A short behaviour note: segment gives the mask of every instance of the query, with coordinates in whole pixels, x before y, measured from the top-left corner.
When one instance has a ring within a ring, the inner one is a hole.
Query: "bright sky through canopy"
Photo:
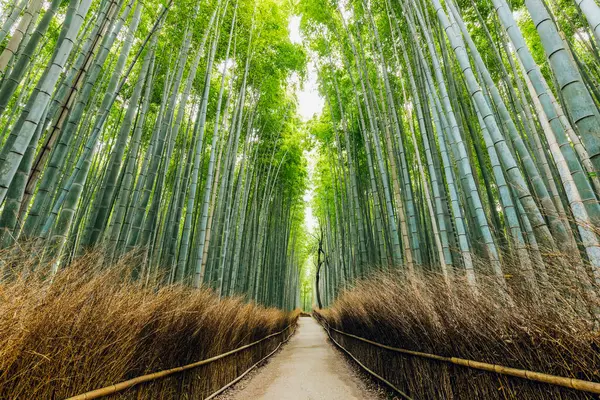
[[[298,101],[298,112],[303,121],[307,121],[322,112],[324,105],[324,100],[320,95],[318,91],[317,74],[313,61],[309,61],[307,68],[307,78],[302,87],[297,89],[296,94]],[[316,152],[314,149],[309,152],[305,151],[305,156],[308,162],[309,182],[309,186],[304,196],[304,200],[306,204],[305,219],[305,226],[308,232],[314,232],[315,227],[318,225],[312,209],[312,200],[314,196],[314,186],[312,182],[316,160]],[[299,44],[303,43],[303,39],[300,33],[301,16],[292,16],[289,21],[290,40],[294,43]]]
[[[302,88],[296,92],[298,100],[298,113],[305,122],[309,120],[315,115],[319,115],[324,107],[324,99],[320,96],[318,92],[317,73],[314,65],[312,61],[309,61],[307,68],[307,78]],[[300,44],[303,42],[300,32],[300,16],[291,16],[289,23],[290,39],[293,43]]]

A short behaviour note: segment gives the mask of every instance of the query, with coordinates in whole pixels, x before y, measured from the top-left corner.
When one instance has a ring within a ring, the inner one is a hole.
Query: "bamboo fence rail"
[[[229,388],[242,379],[250,372],[260,364],[267,359],[276,353],[281,347],[284,344],[291,338],[295,331],[295,326],[294,328],[294,332],[287,336],[287,338],[280,343],[273,351],[260,360],[245,371],[235,379],[212,394],[203,400],[211,400],[215,398]]]
[[[280,335],[289,330],[293,326],[297,326],[295,321],[281,331],[271,334],[259,340],[219,355],[190,364],[141,376],[108,386],[94,390],[71,397],[65,400],[87,400],[96,399],[123,391],[139,384],[150,382],[202,366],[230,356],[257,345],[269,339]],[[239,377],[208,397],[207,400],[217,395],[232,385],[262,362],[272,355],[295,333],[293,332],[277,346],[277,348],[247,370]]]
[[[413,400],[413,399],[393,384],[380,375],[370,369],[366,366],[348,350],[341,345],[340,343],[335,340],[331,334],[329,329],[325,329],[329,337],[334,343],[337,346],[342,350],[349,356],[362,368],[367,372],[373,376],[387,385],[399,394],[406,400]]]
[[[320,321],[330,337],[332,331],[344,336],[352,338],[377,347],[407,355],[449,363],[473,369],[497,373],[503,375],[512,376],[537,382],[560,386],[579,391],[600,394],[600,383],[572,378],[558,376],[532,371],[514,368],[454,357],[449,357],[404,349],[389,346],[376,342],[348,333],[341,331],[330,326],[326,321],[319,317],[317,320]],[[371,371],[368,371],[397,391],[395,387],[388,382]],[[348,350],[343,349],[349,354],[356,360],[356,358],[350,354]],[[341,347],[336,341],[332,339],[337,345]]]

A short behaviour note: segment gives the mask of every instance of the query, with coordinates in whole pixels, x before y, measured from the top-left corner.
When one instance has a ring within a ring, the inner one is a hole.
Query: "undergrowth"
[[[353,288],[343,292],[330,309],[318,311],[318,315],[339,330],[394,347],[444,356],[462,358],[561,376],[600,382],[600,335],[591,326],[586,313],[576,312],[571,300],[557,295],[545,296],[543,301],[518,301],[511,305],[495,292],[482,278],[479,282],[480,294],[475,296],[466,281],[454,280],[451,291],[441,277],[433,275],[407,279],[392,273],[381,272],[356,284]],[[367,366],[415,399],[586,399],[595,397],[589,394],[531,381],[405,355],[375,347],[332,331],[334,338]]]
[[[290,313],[246,303],[240,298],[218,299],[210,290],[193,290],[182,286],[156,287],[134,283],[128,277],[128,260],[124,259],[109,268],[104,267],[100,254],[92,253],[74,260],[69,267],[59,271],[50,282],[48,278],[53,265],[36,265],[29,257],[27,266],[12,262],[11,267],[19,266],[19,273],[8,274],[0,285],[0,399],[61,399],[146,374],[185,365],[224,353],[279,331],[295,322],[298,313]],[[120,398],[174,399],[185,398],[201,399],[228,383],[275,348],[284,337],[280,335],[235,355],[193,370],[128,390]]]

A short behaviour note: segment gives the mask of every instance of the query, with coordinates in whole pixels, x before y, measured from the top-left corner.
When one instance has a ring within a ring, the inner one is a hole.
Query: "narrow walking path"
[[[275,355],[267,365],[262,368],[251,378],[240,387],[225,395],[222,399],[246,400],[250,399],[265,400],[326,400],[379,399],[378,395],[368,390],[365,384],[340,353],[328,340],[326,333],[313,318],[300,318],[297,332],[279,354]]]

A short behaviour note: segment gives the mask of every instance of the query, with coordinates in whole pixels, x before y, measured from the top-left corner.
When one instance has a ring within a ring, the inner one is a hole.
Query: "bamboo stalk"
[[[174,374],[179,373],[205,365],[206,365],[244,350],[252,347],[271,338],[282,334],[296,323],[288,325],[285,329],[267,336],[264,338],[225,353],[203,360],[190,364],[141,376],[125,381],[71,397],[65,400],[86,400],[95,399],[120,392],[139,384],[157,380]]]

